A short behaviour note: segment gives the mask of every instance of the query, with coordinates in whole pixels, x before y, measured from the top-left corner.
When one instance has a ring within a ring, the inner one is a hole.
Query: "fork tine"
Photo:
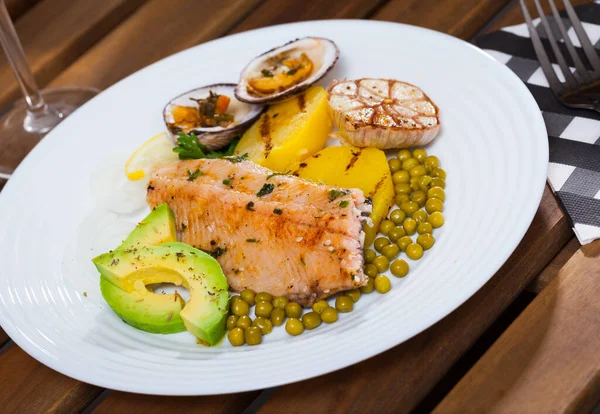
[[[563,86],[557,77],[547,55],[540,38],[533,23],[524,0],[520,0],[520,4],[525,18],[532,42],[535,51],[543,71],[548,81],[550,87],[553,92],[557,96],[561,94],[563,90]]]
[[[582,47],[590,63],[596,72],[600,74],[600,58],[597,51],[593,46],[583,27],[581,22],[577,16],[569,0],[563,0],[567,13],[575,31],[578,37]]]
[[[566,83],[569,88],[573,89],[577,88],[578,83],[574,76],[573,76],[569,67],[565,60],[563,55],[558,46],[558,42],[557,41],[541,6],[538,0],[534,0],[535,5],[538,11],[540,19],[548,37],[549,42],[560,67],[565,78]],[[552,4],[552,0],[548,1]]]
[[[550,4],[555,22],[557,23],[565,44],[574,62],[577,72],[580,76],[584,83],[590,83],[592,79],[591,78],[587,70],[579,56],[570,38],[567,33],[566,29],[560,16],[556,8],[553,0],[548,0]]]

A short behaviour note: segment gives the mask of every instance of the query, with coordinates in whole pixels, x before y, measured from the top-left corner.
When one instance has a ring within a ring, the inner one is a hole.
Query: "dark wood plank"
[[[29,9],[41,0],[4,0],[8,11],[14,22]]]
[[[356,365],[325,376],[280,388],[259,411],[264,413],[287,412],[408,412],[424,397],[453,364],[491,324],[525,287],[551,260],[572,235],[568,222],[548,188],[544,194],[540,208],[530,228],[512,256],[492,279],[469,300],[446,318],[414,338],[382,354]]]
[[[5,413],[62,412],[78,412],[85,408],[89,403],[101,393],[102,389],[97,387],[80,382],[60,374],[41,364],[27,354],[17,346],[13,346],[0,355],[0,375],[2,386],[0,390],[0,403],[1,411]]]
[[[540,293],[557,275],[560,270],[571,257],[578,251],[581,246],[577,239],[574,236],[556,256],[548,266],[527,286],[527,290],[536,293]]]
[[[260,4],[260,0],[232,0],[226,1],[200,0],[195,1],[183,0],[151,0],[128,20],[86,53],[52,82],[52,86],[75,84],[83,84],[103,89],[132,73],[167,56],[195,45],[224,35],[248,13]]]
[[[16,28],[33,72],[41,88],[85,51],[136,9],[144,0],[107,0],[103,1],[87,0],[46,0],[39,3],[16,22]],[[0,62],[0,108],[20,96],[20,90],[4,54],[1,54]]]
[[[582,413],[591,411],[600,400],[600,353],[598,349],[600,336],[600,240],[579,249],[558,273],[556,277],[540,294],[436,408],[436,413],[531,412]]]
[[[465,39],[471,38],[497,13],[511,0],[449,0],[445,1],[433,0],[406,0],[404,1],[391,1],[383,7],[374,15],[372,19],[391,21],[416,25],[440,31]]]
[[[10,339],[8,335],[0,328],[0,347],[1,347]]]

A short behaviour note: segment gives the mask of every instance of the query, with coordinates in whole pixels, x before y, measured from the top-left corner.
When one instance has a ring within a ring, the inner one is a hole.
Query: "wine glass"
[[[16,167],[33,147],[53,128],[71,113],[98,93],[98,89],[87,87],[68,87],[39,90],[27,62],[21,45],[7,10],[4,0],[0,0],[0,43],[13,70],[25,98],[19,100],[7,108],[0,108],[0,178],[8,179]]]

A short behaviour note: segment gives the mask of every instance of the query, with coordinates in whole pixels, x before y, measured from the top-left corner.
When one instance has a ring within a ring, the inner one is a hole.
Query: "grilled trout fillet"
[[[314,183],[289,175],[278,175],[252,162],[231,158],[182,161],[162,167],[153,174],[148,186],[147,200],[151,208],[166,202],[175,214],[179,240],[210,253],[220,262],[232,290],[239,291],[247,288],[259,292],[264,291],[276,296],[285,296],[306,306],[338,292],[365,285],[368,279],[363,272],[363,226],[372,208],[359,189],[347,190]]]

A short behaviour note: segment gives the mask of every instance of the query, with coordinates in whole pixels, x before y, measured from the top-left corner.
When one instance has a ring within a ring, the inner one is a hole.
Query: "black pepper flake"
[[[147,191],[151,191],[155,189],[155,187],[151,185],[148,185],[147,190]]]
[[[215,259],[223,255],[228,250],[225,248],[217,247],[213,252],[209,252],[210,255]]]
[[[210,242],[211,246],[212,246],[216,245],[216,241],[215,240],[211,240]]]
[[[276,118],[279,114],[280,113],[275,113],[272,117],[272,118]]]
[[[119,259],[117,258],[115,258],[111,261],[110,266],[115,266],[119,263]]]
[[[187,226],[185,223],[181,223],[181,232],[184,232],[186,230]]]
[[[279,215],[280,215],[284,212],[280,209],[277,208],[273,210],[273,213]]]
[[[251,201],[247,203],[246,208],[247,210],[251,211],[255,211],[254,208],[254,202]]]

